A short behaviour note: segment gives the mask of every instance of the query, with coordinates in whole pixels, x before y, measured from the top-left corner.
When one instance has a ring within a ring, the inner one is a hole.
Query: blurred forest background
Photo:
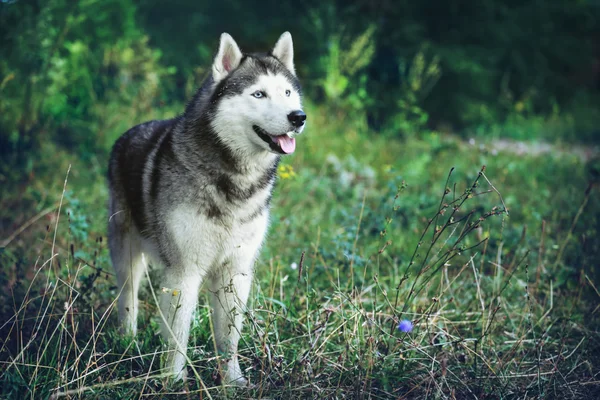
[[[0,78],[0,146],[4,160],[13,160],[15,154],[23,155],[43,140],[52,140],[65,146],[78,145],[82,155],[108,148],[117,134],[128,127],[116,121],[115,112],[135,106],[136,113],[187,101],[208,71],[220,33],[226,31],[236,37],[245,51],[268,49],[280,33],[288,29],[293,34],[299,71],[309,101],[339,107],[344,113],[363,115],[372,133],[386,132],[398,136],[416,134],[424,128],[465,134],[509,122],[513,125],[532,117],[542,126],[546,136],[589,141],[599,136],[600,34],[598,28],[599,2],[590,0],[466,1],[309,1],[305,2],[251,1],[202,2],[198,1],[67,1],[3,0],[0,4]],[[519,139],[530,137],[526,132],[514,133]]]
[[[232,396],[287,398],[504,398],[527,397],[600,398],[600,350],[600,199],[600,2],[596,0],[434,0],[426,2],[400,0],[310,1],[0,0],[0,292],[0,398],[56,398],[93,393],[106,399],[203,391],[198,381],[174,388],[148,377],[158,369],[156,321],[148,323],[135,348],[116,333],[112,308],[116,292],[106,245],[106,164],[113,141],[136,123],[178,115],[208,73],[222,32],[231,34],[245,53],[270,49],[283,31],[292,32],[297,72],[303,86],[308,125],[293,156],[283,158],[275,193],[270,234],[260,258],[242,349],[242,367],[262,389]],[[206,383],[214,378],[208,311],[202,300],[190,343],[190,355]],[[414,332],[404,335],[393,328],[401,318],[414,322]],[[149,321],[156,310],[148,299],[143,316]]]

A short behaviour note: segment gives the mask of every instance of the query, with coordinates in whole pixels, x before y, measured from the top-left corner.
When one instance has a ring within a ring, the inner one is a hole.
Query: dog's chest
[[[254,257],[262,242],[266,233],[268,222],[268,209],[266,205],[267,199],[270,195],[270,190],[261,190],[253,196],[240,204],[227,203],[221,204],[218,213],[213,213],[203,205],[186,203],[174,207],[168,217],[167,229],[172,242],[176,245],[179,254],[183,262],[192,262],[207,268],[217,265],[235,256]]]

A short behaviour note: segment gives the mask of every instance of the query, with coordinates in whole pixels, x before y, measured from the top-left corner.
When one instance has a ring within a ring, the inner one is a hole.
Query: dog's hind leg
[[[112,262],[116,273],[118,288],[118,308],[121,331],[126,334],[135,336],[137,331],[137,319],[139,306],[138,297],[139,286],[147,264],[142,255],[141,248],[141,238],[135,227],[128,223],[126,215],[114,215],[109,222],[109,245]]]

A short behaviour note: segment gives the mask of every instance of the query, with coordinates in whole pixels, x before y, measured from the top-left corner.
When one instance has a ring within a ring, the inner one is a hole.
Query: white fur
[[[240,154],[254,154],[261,151],[272,152],[267,143],[260,139],[252,129],[252,125],[257,125],[272,135],[281,135],[286,134],[293,136],[303,131],[305,125],[295,130],[291,129],[287,116],[291,112],[302,108],[300,95],[293,88],[290,82],[282,74],[268,74],[260,77],[255,84],[245,89],[241,96],[236,96],[223,99],[212,122],[212,126],[222,140],[231,148]],[[257,91],[263,91],[267,97],[256,98],[251,95]],[[291,91],[289,97],[285,94],[287,90]]]
[[[243,376],[237,356],[237,348],[253,274],[253,267],[268,226],[268,210],[248,223],[243,222],[253,212],[252,205],[263,204],[271,189],[271,184],[252,198],[248,207],[232,209],[225,223],[202,216],[193,204],[182,204],[167,216],[167,228],[175,242],[182,264],[169,267],[160,286],[159,298],[161,311],[169,326],[161,323],[161,332],[167,343],[169,351],[163,362],[168,371],[178,380],[186,377],[186,359],[184,353],[187,347],[193,313],[196,307],[199,290],[204,281],[208,281],[217,349],[222,357],[221,364],[223,380],[228,384],[244,385],[248,382]],[[122,325],[126,332],[135,335],[138,310],[138,289],[148,261],[155,265],[160,263],[157,250],[152,242],[144,238],[134,229],[121,244],[120,260],[114,260],[121,293],[119,299],[119,313]]]
[[[242,326],[242,320],[251,286],[253,271],[253,266],[267,229],[268,217],[266,213],[247,224],[239,223],[247,214],[233,213],[228,224],[215,224],[213,220],[198,215],[195,207],[190,204],[180,206],[170,214],[168,228],[176,242],[182,258],[181,268],[171,269],[163,285],[167,289],[161,295],[161,311],[169,323],[176,340],[170,334],[167,327],[163,325],[163,335],[170,338],[168,347],[175,348],[177,342],[187,347],[192,316],[196,306],[199,288],[203,281],[208,280],[216,342],[218,351],[223,358],[221,362],[225,383],[244,385],[246,381],[241,371],[237,356],[237,347]],[[169,353],[166,363],[178,379],[184,376],[186,360],[181,351]]]
[[[272,181],[240,204],[228,201],[214,186],[203,187],[202,195],[222,206],[223,217],[218,219],[207,217],[193,203],[180,203],[170,211],[157,208],[156,213],[168,213],[159,219],[166,221],[165,232],[175,244],[179,264],[169,266],[161,283],[160,300],[161,311],[167,322],[162,324],[161,332],[168,345],[164,365],[177,380],[185,377],[186,352],[193,313],[196,307],[200,286],[207,280],[210,294],[216,344],[221,357],[222,376],[225,382],[240,385],[247,384],[238,362],[237,350],[244,312],[251,287],[254,263],[265,236],[268,224],[268,208],[256,217],[256,212],[264,207],[273,185]],[[264,176],[266,169],[274,163],[277,156],[252,128],[255,124],[273,136],[287,134],[291,137],[302,132],[304,126],[294,129],[288,119],[288,113],[302,109],[300,96],[283,74],[267,74],[260,77],[240,95],[221,99],[211,124],[219,139],[233,151],[243,167],[243,173],[230,175],[232,185],[244,187]],[[120,290],[119,311],[122,326],[126,332],[135,334],[138,309],[137,292],[147,264],[160,264],[161,260],[157,246],[149,239],[145,239],[132,224],[129,231],[111,235],[109,239]],[[242,54],[232,37],[224,33],[221,37],[218,53],[212,67],[213,80],[217,82],[225,78],[241,62]],[[273,54],[294,74],[292,36],[286,31],[274,47]],[[150,176],[158,146],[149,155],[143,177],[146,188],[150,187]],[[115,232],[128,224],[126,213],[116,212],[110,223]],[[251,95],[260,90],[267,95],[258,99]],[[118,204],[111,198],[111,210],[118,210]],[[151,202],[149,193],[143,193],[144,201]]]

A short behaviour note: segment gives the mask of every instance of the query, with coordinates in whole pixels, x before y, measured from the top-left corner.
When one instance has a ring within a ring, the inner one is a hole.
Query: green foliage
[[[516,157],[507,151],[496,155],[435,133],[400,141],[378,136],[352,135],[353,120],[343,117],[333,121],[329,110],[309,104],[307,110],[323,135],[306,134],[297,155],[285,160],[275,194],[270,235],[256,267],[256,280],[241,343],[242,365],[258,388],[242,392],[213,385],[216,352],[211,341],[210,316],[204,297],[193,325],[189,355],[213,397],[353,398],[356,392],[387,398],[433,394],[482,397],[495,395],[573,393],[585,399],[587,385],[565,384],[558,371],[570,382],[590,380],[597,369],[591,333],[581,334],[598,319],[584,319],[593,304],[576,294],[597,262],[598,235],[592,229],[600,209],[595,193],[578,190],[588,178],[581,162],[567,157]],[[106,192],[100,171],[87,171],[85,162],[76,160],[69,175],[59,222],[53,262],[49,258],[56,219],[52,219],[50,231],[34,229],[16,238],[3,254],[1,276],[11,295],[2,297],[2,348],[4,385],[1,392],[4,397],[30,395],[43,398],[70,390],[85,390],[78,395],[119,398],[202,392],[201,382],[191,378],[185,385],[168,383],[160,374],[160,340],[156,333],[156,306],[147,292],[143,293],[141,329],[136,345],[116,332],[115,287],[104,237]],[[54,168],[42,168],[32,187],[49,181],[50,200],[29,191],[39,203],[60,201],[64,176]],[[406,335],[394,329],[400,319],[412,320],[416,329]],[[51,165],[70,156],[63,150],[49,149],[56,157],[42,157]],[[443,387],[428,389],[432,366]],[[500,190],[511,216],[503,214],[503,202],[491,185]],[[568,235],[579,207],[583,214]],[[157,274],[150,274],[156,289],[160,286]],[[333,134],[342,129],[351,132],[347,137]],[[576,239],[585,233],[585,247]],[[571,355],[558,362],[555,354]],[[487,164],[487,169],[478,174],[480,164]],[[20,269],[26,276],[14,279]]]
[[[433,56],[430,60],[426,60],[425,51],[421,50],[414,57],[410,65],[402,60],[399,67],[401,79],[401,94],[397,102],[397,110],[393,117],[387,129],[391,132],[397,132],[407,136],[414,136],[426,130],[429,117],[428,113],[423,108],[424,101],[431,92],[440,77],[442,73],[439,64],[439,57]]]
[[[115,1],[106,2],[94,1],[73,2],[54,0],[29,6],[19,2],[0,5],[4,35],[7,45],[2,47],[2,61],[0,68],[2,99],[0,103],[0,138],[3,153],[38,145],[39,141],[50,139],[71,147],[78,147],[79,153],[89,157],[99,145],[105,149],[111,145],[122,126],[114,126],[112,115],[121,107],[127,106],[132,122],[139,119],[140,114],[147,112],[160,100],[160,81],[175,70],[159,65],[160,51],[149,48],[147,38],[135,25],[135,8],[131,2]],[[136,105],[132,111],[130,104]]]
[[[322,86],[325,96],[329,103],[338,103],[357,110],[363,108],[368,97],[365,82],[368,76],[359,73],[370,64],[375,50],[372,40],[375,32],[375,27],[371,26],[351,41],[347,49],[341,49],[342,38],[340,34],[333,35],[329,40],[328,52],[320,61],[325,72],[325,76],[322,81]],[[352,81],[358,82],[358,87],[349,88]]]
[[[600,122],[600,114],[596,112],[596,104],[597,100],[593,95],[579,94],[563,110],[555,103],[551,114],[545,115],[539,115],[532,111],[531,103],[526,100],[517,102],[514,106],[514,110],[505,120],[500,122],[492,120],[488,123],[482,124],[468,131],[469,133],[479,137],[496,138],[507,138],[524,141],[533,140],[545,142],[581,143],[588,144],[598,143],[600,132],[597,127]]]
[[[594,306],[581,291],[594,276],[600,240],[595,229],[600,209],[596,189],[583,193],[594,166],[571,156],[516,156],[506,150],[497,154],[433,132],[401,141],[378,135],[359,134],[357,121],[308,102],[306,111],[321,132],[304,134],[297,154],[284,160],[274,198],[271,230],[256,267],[255,285],[241,343],[242,365],[259,389],[239,392],[213,385],[215,360],[209,311],[204,298],[193,324],[189,355],[213,397],[352,398],[356,392],[381,397],[440,395],[494,395],[574,393],[584,398],[588,386],[573,384],[566,387],[558,372],[570,382],[589,381],[598,368],[591,330],[598,318],[588,316]],[[101,167],[90,169],[86,161],[74,158],[64,149],[49,146],[38,155],[44,164],[33,166],[35,174],[25,192],[4,197],[0,222],[16,214],[20,224],[29,218],[31,203],[39,210],[62,203],[59,221],[55,210],[13,239],[1,256],[0,281],[8,296],[0,297],[0,312],[5,324],[0,331],[4,397],[28,395],[44,398],[61,391],[86,390],[79,396],[122,398],[202,391],[200,382],[193,378],[185,385],[168,383],[160,374],[161,341],[157,335],[156,308],[148,292],[142,294],[142,317],[137,345],[117,333],[113,298],[117,295],[106,247],[105,232],[107,194]],[[407,335],[394,329],[400,319],[412,320],[416,328]],[[443,387],[428,389],[432,366]],[[65,194],[61,196],[68,163],[72,163]],[[500,190],[511,216],[503,214],[504,204],[491,185]],[[153,273],[150,278],[159,289],[159,276]],[[50,259],[50,249],[59,255]],[[559,362],[555,355],[567,355]]]
[[[106,153],[118,135],[140,121],[174,117],[207,73],[220,33],[228,30],[246,51],[267,49],[284,29],[293,33],[297,70],[305,88],[309,126],[294,156],[283,159],[273,200],[272,227],[256,267],[255,285],[240,346],[242,366],[258,388],[240,391],[213,385],[217,353],[212,345],[210,309],[201,306],[193,323],[189,355],[213,398],[378,398],[591,397],[599,370],[597,305],[600,253],[597,150],[598,100],[589,72],[598,7],[589,1],[515,2],[340,2],[296,3],[210,2],[18,0],[0,2],[0,254],[0,352],[1,398],[46,398],[57,393],[72,397],[125,398],[206,395],[197,379],[172,385],[160,375],[161,342],[157,334],[156,307],[148,293],[142,294],[142,322],[136,343],[117,333],[114,300],[117,294],[106,245]],[[434,126],[474,137],[470,142],[432,130]],[[407,335],[394,328],[405,317],[416,327]],[[149,275],[156,286],[160,278],[154,271]]]
[[[0,2],[0,32],[4,45],[0,51],[0,142],[4,154],[36,145],[47,132],[55,140],[70,146],[76,144],[86,154],[98,143],[105,149],[124,126],[115,126],[110,116],[128,104],[137,104],[130,116],[133,122],[164,101],[186,101],[205,75],[221,31],[230,31],[247,51],[271,46],[278,33],[291,27],[285,21],[298,21],[293,30],[298,68],[310,97],[362,113],[372,129],[413,135],[425,127],[475,128],[493,126],[522,113],[547,118],[560,110],[567,120],[581,108],[573,100],[586,97],[593,108],[599,107],[593,65],[592,39],[599,9],[592,2],[557,0],[545,7],[532,0],[518,5],[492,1],[469,5],[457,2],[405,3],[395,8],[385,4],[326,2],[307,6],[307,12],[299,15],[293,4],[261,3],[261,13],[253,13],[256,4],[238,1],[223,3],[179,2],[175,5],[153,0],[104,2],[51,0]],[[568,134],[558,125],[558,137],[595,136],[597,119],[589,123],[589,113],[571,119]],[[245,24],[239,24],[238,12],[244,15]]]

